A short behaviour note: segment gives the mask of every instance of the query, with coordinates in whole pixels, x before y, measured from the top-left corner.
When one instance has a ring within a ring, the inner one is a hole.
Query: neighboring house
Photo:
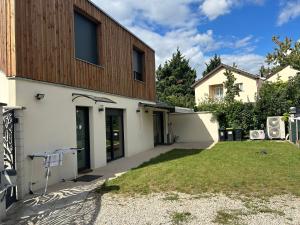
[[[239,85],[240,91],[239,96],[236,97],[237,100],[241,100],[244,102],[255,102],[255,98],[258,90],[262,82],[261,78],[257,76],[239,69],[223,64],[221,64],[216,68],[205,76],[194,83],[193,87],[195,90],[195,97],[196,105],[206,100],[211,99],[220,100],[224,98],[226,91],[224,87],[224,83],[227,79],[224,74],[227,69],[232,71],[236,79],[235,83]]]
[[[276,81],[280,80],[285,82],[289,80],[290,77],[293,77],[297,75],[300,71],[299,71],[295,69],[290,66],[287,66],[285,67],[279,71],[272,74],[267,77],[266,81],[272,82],[276,82]]]
[[[10,146],[16,155],[12,155],[11,167],[17,167],[18,177],[18,197],[22,198],[28,192],[31,183],[33,191],[43,187],[45,182],[45,170],[41,159],[31,160],[28,156],[35,153],[52,152],[56,149],[70,147],[85,148],[76,155],[64,155],[63,165],[52,169],[49,184],[53,184],[65,179],[74,177],[74,171],[80,173],[104,166],[109,162],[123,157],[127,157],[153,148],[156,144],[164,144],[168,142],[168,112],[174,111],[174,108],[155,102],[155,51],[88,0],[33,0],[29,1],[1,0],[0,7],[0,29],[0,102],[7,104],[6,110],[14,111],[18,121],[18,127],[12,137],[16,138],[16,143]],[[12,124],[17,120],[5,121]]]

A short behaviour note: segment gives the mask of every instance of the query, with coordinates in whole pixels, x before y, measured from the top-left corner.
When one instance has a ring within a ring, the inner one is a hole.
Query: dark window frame
[[[102,33],[102,23],[96,19],[89,15],[85,12],[79,8],[75,7],[74,8],[73,12],[74,24],[74,33],[73,31],[74,39],[74,58],[80,61],[86,62],[87,63],[98,67],[103,68],[103,56],[102,52],[101,44],[103,44]],[[96,40],[97,58],[96,63],[90,61],[77,56],[76,53],[76,27],[75,18],[76,14],[77,14],[83,17],[96,25]]]
[[[144,51],[140,49],[135,46],[133,46],[132,53],[132,67],[133,79],[136,81],[145,83],[145,53]],[[135,60],[134,56],[134,52],[136,52],[141,55],[142,59],[141,60],[141,73],[138,72],[140,71],[135,71],[134,64],[135,64],[134,60]]]

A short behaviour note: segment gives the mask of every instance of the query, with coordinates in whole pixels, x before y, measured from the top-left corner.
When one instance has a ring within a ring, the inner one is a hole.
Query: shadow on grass
[[[164,153],[144,163],[137,167],[132,169],[133,170],[143,168],[149,166],[166,162],[183,158],[191,156],[196,155],[205,150],[203,149],[175,149],[169,152],[165,153]]]
[[[102,186],[98,188],[94,191],[97,193],[101,195],[101,196],[108,193],[113,192],[119,191],[120,189],[121,188],[117,185],[107,185],[107,181],[106,181],[101,185]]]

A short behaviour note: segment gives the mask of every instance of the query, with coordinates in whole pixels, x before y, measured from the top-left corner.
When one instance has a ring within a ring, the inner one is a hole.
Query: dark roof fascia
[[[161,109],[168,110],[170,112],[175,112],[175,107],[173,106],[171,106],[165,103],[161,103],[151,104],[147,103],[139,102],[139,107],[150,108],[157,109]]]
[[[104,97],[100,97],[89,95],[78,93],[72,93],[73,98],[72,101],[73,103],[77,98],[84,97],[82,98],[87,98],[92,100],[96,103],[95,104],[98,102],[102,102],[107,103],[116,104],[116,102],[108,98]]]
[[[210,72],[205,76],[201,78],[192,85],[193,89],[194,88],[199,84],[213,75],[218,71],[223,68],[227,69],[240,74],[250,78],[253,79],[260,79],[260,77],[258,76],[236,68],[222,63],[216,68]]]

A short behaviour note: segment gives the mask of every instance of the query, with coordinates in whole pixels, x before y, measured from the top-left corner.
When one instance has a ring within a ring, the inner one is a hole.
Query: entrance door
[[[82,151],[78,151],[77,156],[78,167],[78,171],[82,171],[88,169],[90,169],[90,145],[89,124],[89,109],[86,107],[76,107],[76,117],[77,137],[77,147],[79,148],[83,148],[83,150]]]
[[[154,131],[154,145],[164,144],[164,133],[163,116],[163,112],[153,112],[153,119],[154,125],[153,123]]]
[[[123,110],[115,109],[106,109],[106,142],[107,158],[107,162],[115,160],[124,157],[124,138],[123,117]]]

